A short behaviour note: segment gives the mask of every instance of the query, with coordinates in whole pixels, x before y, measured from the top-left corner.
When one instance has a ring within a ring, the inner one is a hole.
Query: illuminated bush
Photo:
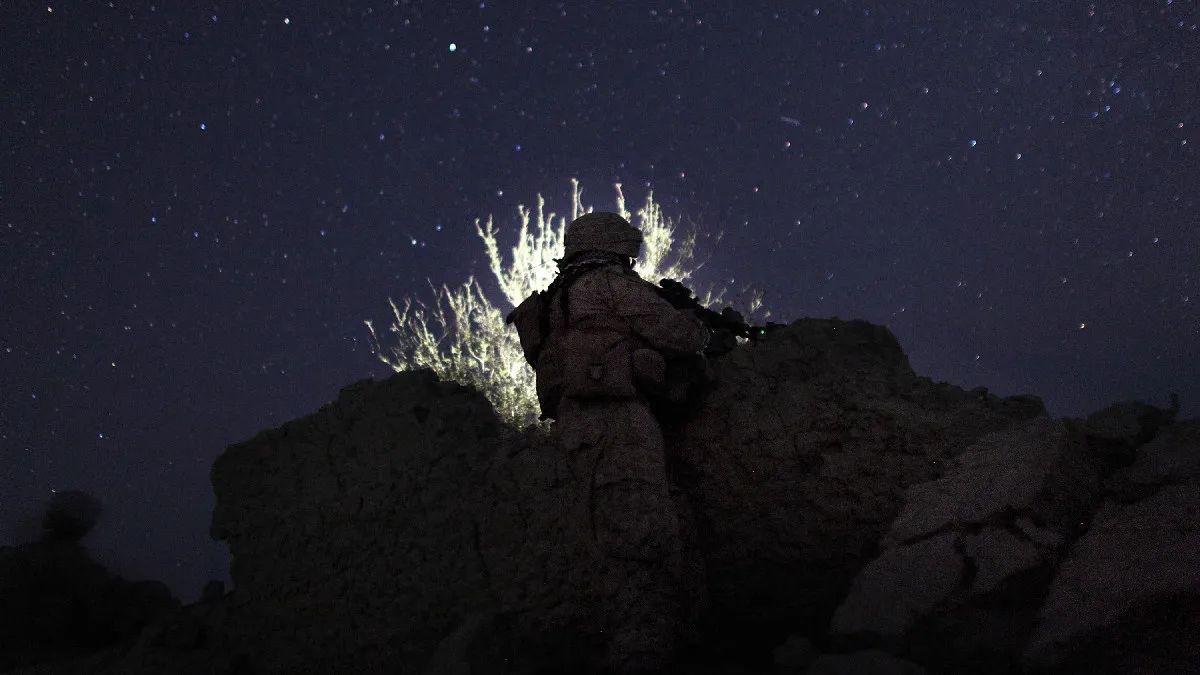
[[[472,386],[486,396],[504,421],[517,427],[536,422],[539,413],[533,369],[525,362],[515,329],[504,322],[505,315],[535,291],[545,289],[557,275],[555,260],[564,254],[563,237],[567,223],[593,208],[582,205],[578,181],[572,179],[572,201],[570,217],[545,212],[545,200],[538,194],[536,212],[518,204],[519,228],[508,262],[504,261],[491,215],[485,223],[475,220],[476,231],[488,253],[489,267],[504,298],[503,308],[493,304],[472,276],[460,286],[430,287],[434,299],[428,303],[407,296],[400,304],[388,299],[392,310],[391,324],[382,337],[371,321],[366,321],[377,357],[397,372],[425,368],[433,370],[440,378]],[[643,232],[645,242],[635,268],[643,278],[655,282],[667,276],[685,282],[703,265],[695,261],[696,232],[692,230],[676,241],[677,222],[666,217],[649,192],[644,205],[634,213],[627,212],[624,196],[617,183],[615,210]],[[706,306],[721,301],[724,290],[709,289],[699,296]],[[761,292],[753,292],[749,308],[752,313],[761,309]],[[381,338],[390,337],[386,346]]]

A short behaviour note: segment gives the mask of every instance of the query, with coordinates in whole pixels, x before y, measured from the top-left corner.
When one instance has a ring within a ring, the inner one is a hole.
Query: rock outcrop
[[[938,479],[914,485],[906,491],[904,508],[882,540],[885,552],[859,572],[848,596],[832,617],[833,633],[873,639],[893,650],[955,663],[962,671],[1004,673],[1018,669],[1012,660],[1031,630],[1047,582],[1065,546],[1082,529],[1100,488],[1099,473],[1082,435],[1065,423],[1042,417],[985,436],[947,464],[946,474]]]
[[[970,392],[915,376],[895,338],[884,328],[863,322],[805,319],[771,335],[770,339],[735,351],[715,364],[717,382],[700,411],[668,439],[683,512],[692,512],[707,574],[713,620],[710,633],[720,636],[729,655],[765,655],[797,625],[810,634],[820,630],[844,595],[854,573],[875,555],[880,538],[902,508],[905,487],[941,476],[948,460],[980,436],[1046,413],[1035,398],[1000,399],[981,389]]]
[[[1178,673],[1197,647],[1197,513],[1200,467],[1196,423],[1173,423],[1173,410],[1126,403],[1085,420],[1051,420],[1035,397],[999,398],[982,389],[964,390],[917,376],[889,331],[860,321],[802,320],[712,362],[715,381],[699,409],[666,430],[671,494],[680,515],[689,590],[679,622],[691,638],[676,660],[681,673],[777,673],[1138,672],[1140,662]],[[577,515],[578,481],[543,431],[505,429],[480,394],[419,371],[352,385],[322,410],[229,448],[212,468],[217,501],[211,532],[231,547],[235,589],[174,613],[144,630],[136,644],[38,671],[58,673],[487,673],[594,672],[607,636],[594,608],[609,592],[589,552],[589,526]],[[1100,659],[1116,635],[1132,643],[1142,636],[1133,657]]]

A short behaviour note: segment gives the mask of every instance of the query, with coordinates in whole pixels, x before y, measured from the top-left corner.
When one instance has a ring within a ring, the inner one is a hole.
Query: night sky
[[[491,214],[511,237],[518,207],[543,194],[552,210],[569,213],[570,178],[582,181],[585,203],[611,211],[616,180],[636,206],[651,188],[668,215],[700,228],[701,283],[759,284],[775,321],[834,316],[884,323],[897,335],[919,373],[969,387],[1042,395],[1054,415],[1078,416],[1131,397],[1162,404],[1176,391],[1188,416],[1200,412],[1200,10],[1189,1],[737,2],[389,2],[368,3],[0,2],[0,151],[0,543],[12,543],[54,490],[85,489],[103,500],[107,514],[86,543],[125,576],[163,578],[184,598],[195,598],[205,579],[226,577],[226,549],[208,540],[211,462],[227,445],[315,410],[352,381],[389,373],[372,355],[364,320],[386,321],[388,297],[429,296],[426,282],[457,284],[473,273],[491,281],[473,220]]]

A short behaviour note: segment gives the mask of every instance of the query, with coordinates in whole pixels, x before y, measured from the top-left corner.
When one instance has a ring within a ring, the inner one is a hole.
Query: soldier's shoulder
[[[576,277],[576,282],[583,281],[594,283],[598,281],[611,282],[624,277],[621,266],[614,264],[593,267],[582,271]]]
[[[613,273],[615,278],[620,280],[615,282],[640,288],[653,292],[657,292],[659,288],[656,284],[642,277],[636,272],[632,270],[618,267]]]
[[[590,292],[611,286],[611,276],[605,272],[606,267],[593,267],[577,271],[565,278],[561,277],[554,289],[559,290],[565,287],[571,288],[573,292]]]
[[[589,270],[577,277],[573,285],[584,288],[623,293],[636,292],[645,292],[654,293],[659,289],[656,285],[644,279],[635,272],[618,264],[600,266]]]
[[[596,268],[594,271],[610,276],[615,279],[619,279],[624,282],[639,284],[646,284],[653,285],[642,277],[635,271],[619,264],[610,264]]]

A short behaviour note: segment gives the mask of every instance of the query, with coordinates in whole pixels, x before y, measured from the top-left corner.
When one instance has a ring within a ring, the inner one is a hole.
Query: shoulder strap
[[[545,342],[552,330],[550,312],[554,294],[561,290],[560,302],[565,321],[569,321],[567,289],[585,269],[573,268],[564,272],[552,282],[547,289],[534,292],[521,306],[513,310],[506,318],[506,323],[513,323],[524,306],[531,301],[537,306],[531,309],[536,312],[537,330],[536,340],[522,337],[522,346],[526,351],[526,359],[534,366],[545,344]]]
[[[565,324],[570,324],[569,303],[569,289],[580,276],[589,271],[611,264],[611,261],[597,260],[571,266],[562,272],[544,292],[546,301],[542,306],[542,314],[539,318],[544,335],[549,333],[549,305],[555,292],[561,291],[559,302]]]

